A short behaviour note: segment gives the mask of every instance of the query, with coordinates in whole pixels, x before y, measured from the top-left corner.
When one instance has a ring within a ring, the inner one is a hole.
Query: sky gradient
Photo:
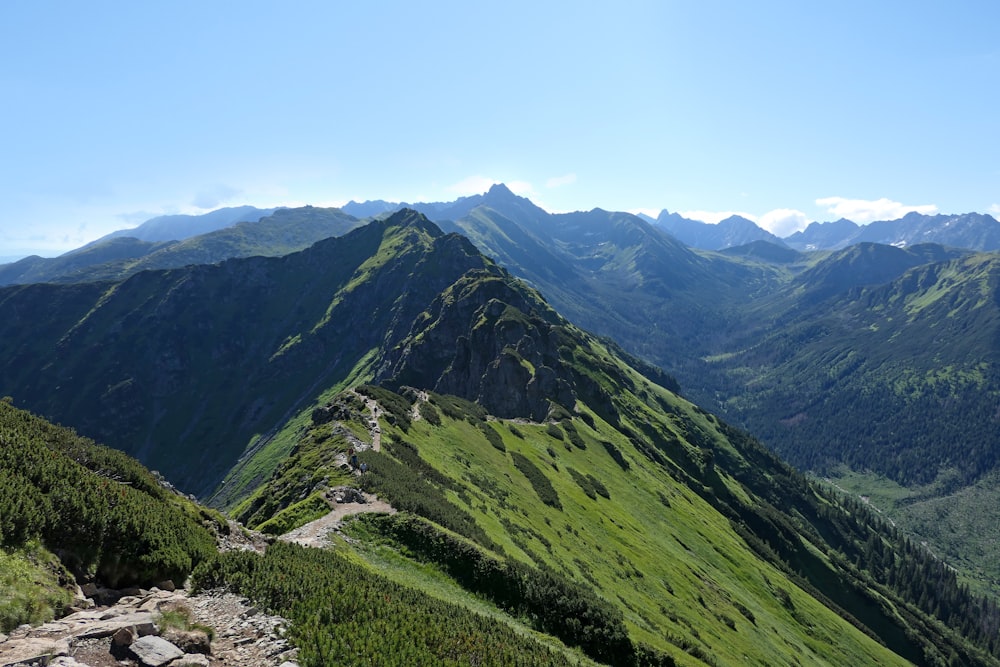
[[[423,3],[235,2],[65,3],[8,1],[0,4],[0,82],[6,103],[0,107],[0,201],[0,257],[60,253],[163,213],[197,213],[228,205],[338,205],[350,200],[442,201],[482,191],[499,181],[551,211],[603,209],[657,212],[664,208],[711,222],[737,211],[783,237],[812,220],[897,218],[908,211],[1000,214],[1000,39],[1000,4],[993,2],[585,2]]]

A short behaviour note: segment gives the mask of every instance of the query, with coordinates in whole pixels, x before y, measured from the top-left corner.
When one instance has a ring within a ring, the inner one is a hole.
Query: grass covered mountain
[[[103,280],[119,280],[144,270],[174,268],[197,264],[212,264],[232,258],[258,256],[280,256],[303,249],[322,239],[343,234],[360,225],[360,221],[338,209],[307,207],[269,211],[254,209],[259,220],[237,222],[228,226],[178,240],[148,240],[114,234],[56,258],[27,257],[14,263],[0,266],[0,285],[51,282],[83,282]],[[166,235],[173,227],[160,225],[142,236],[155,238]],[[215,225],[229,220],[231,216],[213,219]],[[204,225],[199,216],[195,221]]]
[[[491,604],[603,664],[996,664],[989,654],[995,608],[956,585],[954,572],[859,506],[804,479],[751,439],[668,390],[618,356],[615,348],[567,323],[531,290],[496,271],[474,270],[446,289],[374,367],[373,384],[335,395],[288,429],[296,444],[282,458],[265,448],[254,454],[271,473],[263,485],[228,497],[233,514],[254,527],[284,530],[327,513],[330,489],[357,479],[342,464],[351,448],[369,468],[359,481],[405,514],[362,520],[349,530],[361,559],[392,572],[396,580],[440,596],[442,586],[426,569],[447,577],[446,597],[459,605]],[[316,654],[330,664],[343,660],[343,646],[316,644]],[[378,426],[372,426],[372,400],[380,406]],[[240,577],[219,572],[212,584]]]
[[[318,393],[345,381],[382,346],[405,335],[415,317],[446,287],[465,271],[490,264],[464,238],[445,235],[414,212],[403,212],[340,237],[323,240],[306,250],[277,258],[255,257],[164,271],[145,271],[120,282],[27,285],[0,289],[0,337],[4,342],[0,391],[14,396],[15,402],[137,457],[187,491],[204,494],[213,489],[247,447],[260,440]]]
[[[880,491],[884,480],[903,485],[905,501],[885,507],[952,562],[964,564],[963,575],[985,590],[1000,591],[1000,564],[982,546],[978,524],[968,518],[986,515],[968,504],[983,495],[972,491],[996,470],[994,437],[999,380],[995,364],[997,345],[992,315],[998,301],[991,255],[979,255],[934,244],[914,244],[904,248],[864,242],[841,250],[798,254],[762,241],[716,253],[691,249],[632,215],[598,212],[551,215],[497,185],[466,215],[441,225],[465,233],[481,250],[544,293],[556,309],[577,324],[619,342],[627,350],[660,366],[679,379],[686,395],[749,430],[799,468],[840,477],[844,465],[870,475],[871,485],[854,490],[867,496]],[[965,489],[962,503],[932,504],[938,523],[928,519],[925,503]]]

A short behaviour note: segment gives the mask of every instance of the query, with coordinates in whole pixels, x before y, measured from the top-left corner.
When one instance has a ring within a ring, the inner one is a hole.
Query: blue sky
[[[600,208],[654,212],[664,208],[711,221],[739,211],[783,236],[812,220],[895,218],[909,210],[1000,213],[1000,38],[1000,2],[974,2],[493,2],[58,2],[0,2],[0,128],[0,258],[34,252],[53,255],[162,213],[201,213],[223,205],[337,205],[352,199],[445,200],[482,191],[497,180],[553,211]]]

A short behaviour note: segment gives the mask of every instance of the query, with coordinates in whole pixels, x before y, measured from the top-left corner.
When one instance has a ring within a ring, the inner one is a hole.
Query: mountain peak
[[[732,215],[722,220],[717,224],[722,225],[731,225],[729,226],[741,225],[745,227],[750,226],[757,227],[756,223],[740,215]]]
[[[517,197],[504,183],[498,183],[492,185],[486,194],[486,196],[499,197]]]

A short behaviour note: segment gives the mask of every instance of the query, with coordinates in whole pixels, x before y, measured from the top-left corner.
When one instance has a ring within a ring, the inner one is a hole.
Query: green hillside
[[[117,451],[101,447],[64,428],[54,426],[0,400],[0,583],[0,631],[7,631],[22,623],[49,620],[69,602],[68,584],[96,580],[107,586],[150,585],[170,578],[181,583],[195,566],[216,552],[214,537],[201,523],[215,521],[217,516],[167,488],[134,460]]]
[[[9,353],[0,359],[0,394],[136,455],[184,489],[198,492],[251,526],[277,535],[328,512],[332,487],[355,483],[391,502],[401,514],[355,521],[333,556],[281,546],[266,556],[228,555],[206,562],[195,571],[201,586],[227,585],[292,618],[306,665],[365,663],[414,645],[410,664],[464,664],[524,649],[529,663],[642,665],[849,664],[996,665],[997,605],[960,585],[955,571],[858,502],[798,474],[752,438],[679,396],[674,378],[567,322],[536,292],[486,258],[463,236],[445,233],[416,212],[406,210],[284,257],[255,257],[134,275],[118,282],[8,287],[0,291],[0,335]],[[708,326],[673,349],[678,368],[706,370],[695,392],[724,377],[732,393],[715,397],[735,415],[753,387],[769,360],[790,363],[832,324],[809,328],[818,315],[850,322],[830,305],[862,293],[893,311],[873,329],[885,346],[907,342],[903,323],[958,314],[946,335],[957,337],[967,312],[991,321],[992,263],[984,257],[917,265],[901,277],[923,288],[852,285],[823,297],[792,286],[796,275],[824,267],[806,257],[773,265],[763,257],[695,254],[632,216],[594,211],[560,216],[523,234],[561,260],[549,268],[579,278],[561,283],[572,307],[603,308],[600,318],[661,351]],[[780,320],[791,344],[725,349]],[[359,477],[346,466],[352,448],[369,471]],[[953,344],[943,359],[960,368],[962,350]],[[848,261],[878,262],[878,249]],[[979,297],[964,276],[978,274]],[[363,635],[365,651],[343,636]],[[544,289],[540,268],[532,286]],[[750,294],[753,307],[736,308]]]
[[[600,211],[552,215],[497,187],[455,222],[441,223],[468,235],[483,251],[538,289],[558,311],[576,324],[619,342],[626,350],[660,366],[677,378],[686,397],[746,429],[799,469],[830,476],[845,465],[875,481],[858,492],[879,493],[879,476],[907,486],[909,495],[925,500],[941,498],[934,511],[946,514],[950,533],[921,529],[915,533],[962,568],[962,577],[997,594],[1000,571],[994,557],[982,555],[981,534],[964,517],[984,514],[968,503],[983,496],[971,487],[997,469],[995,438],[1000,381],[995,320],[998,298],[992,256],[923,243],[904,248],[865,243],[834,252],[796,253],[757,245],[715,253],[691,250],[634,217]],[[909,529],[929,525],[900,502],[884,509]],[[970,491],[948,501],[952,492]]]
[[[369,385],[335,397],[298,428],[296,444],[268,481],[233,508],[234,515],[252,525],[290,527],[324,514],[327,490],[353,480],[343,461],[352,447],[370,470],[357,481],[408,514],[363,520],[353,530],[358,552],[372,563],[396,562],[398,580],[414,583],[427,563],[466,590],[606,664],[652,664],[991,664],[997,609],[957,585],[954,573],[867,512],[797,475],[755,442],[625,365],[609,347],[565,322],[517,283],[472,272],[450,287],[381,365],[383,379],[401,393]],[[381,451],[373,451],[369,408],[364,397],[377,400],[384,412],[379,424]],[[539,586],[541,599],[504,593]],[[551,612],[558,599],[578,599],[558,614]],[[610,643],[595,636],[618,637],[614,654],[602,652]],[[404,568],[392,552],[413,560]],[[436,393],[442,386],[465,396]],[[452,591],[450,600],[470,604]]]

